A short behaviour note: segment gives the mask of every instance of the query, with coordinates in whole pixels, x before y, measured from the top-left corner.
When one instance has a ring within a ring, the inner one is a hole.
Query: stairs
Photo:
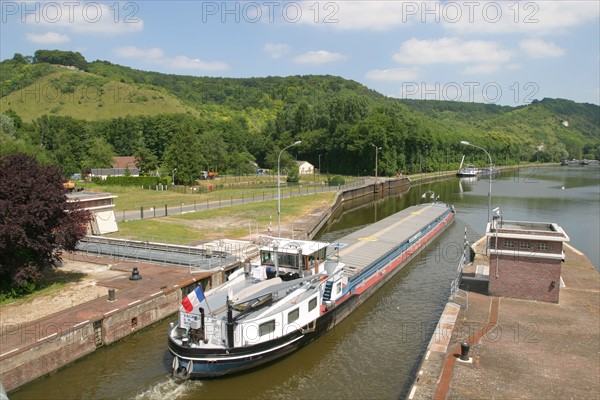
[[[332,291],[333,283],[332,281],[327,281],[325,285],[325,289],[323,295],[323,302],[328,301],[331,299],[331,295]]]

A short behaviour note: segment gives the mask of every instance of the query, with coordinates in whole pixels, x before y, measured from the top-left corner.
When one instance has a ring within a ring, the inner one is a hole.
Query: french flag
[[[200,304],[205,298],[201,287],[198,286],[183,299],[181,303],[186,312],[187,313],[191,312],[195,306]]]

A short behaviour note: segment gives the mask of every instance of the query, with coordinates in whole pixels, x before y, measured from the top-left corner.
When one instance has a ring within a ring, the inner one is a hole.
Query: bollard
[[[108,291],[108,301],[110,301],[111,302],[116,300],[115,295],[115,289],[113,288],[109,288]]]
[[[133,267],[132,271],[132,275],[129,278],[129,280],[138,280],[142,279],[141,275],[140,275],[137,267]]]
[[[462,343],[461,344],[461,351],[460,360],[463,361],[467,361],[469,360],[469,356],[468,356],[470,348],[470,346],[468,343],[464,342]]]

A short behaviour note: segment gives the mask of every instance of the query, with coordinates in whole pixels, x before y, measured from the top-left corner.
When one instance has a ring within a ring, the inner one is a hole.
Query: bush
[[[287,175],[286,181],[289,183],[298,183],[300,178],[299,176],[299,172],[297,168],[292,168]]]
[[[167,186],[170,182],[170,178],[162,178],[151,176],[136,177],[132,176],[109,176],[104,180],[99,177],[92,177],[92,182],[99,185],[131,186],[143,186],[162,184]]]
[[[344,185],[345,183],[345,178],[339,175],[336,175],[332,177],[328,177],[328,185],[331,186],[337,186]]]

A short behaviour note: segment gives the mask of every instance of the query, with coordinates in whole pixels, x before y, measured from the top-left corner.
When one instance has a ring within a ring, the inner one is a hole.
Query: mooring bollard
[[[108,291],[108,301],[110,301],[111,302],[116,300],[115,295],[115,289],[113,288],[109,288]]]
[[[470,348],[470,346],[468,343],[464,342],[462,343],[461,344],[461,351],[460,360],[463,361],[467,361],[469,360],[469,356],[468,356]]]
[[[132,271],[132,275],[129,278],[129,280],[138,280],[142,279],[141,275],[140,275],[137,267],[133,267]]]

